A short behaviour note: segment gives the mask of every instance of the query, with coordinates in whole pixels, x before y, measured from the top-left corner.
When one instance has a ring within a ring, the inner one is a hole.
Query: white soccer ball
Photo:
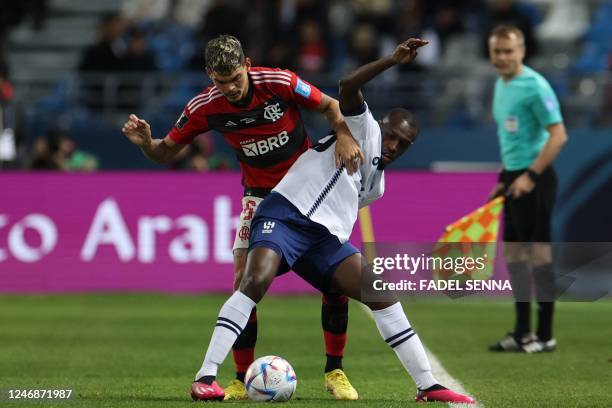
[[[290,400],[296,389],[297,385],[297,379],[293,368],[287,361],[280,357],[276,356],[265,356],[255,360],[249,367],[245,376],[245,384],[249,400],[260,402],[271,401],[278,402],[284,402]]]

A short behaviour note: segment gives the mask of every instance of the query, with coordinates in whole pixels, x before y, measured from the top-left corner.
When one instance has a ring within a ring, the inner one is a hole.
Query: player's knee
[[[552,252],[550,244],[544,243],[535,243],[530,247],[531,264],[535,267],[550,264],[552,261]]]
[[[528,256],[522,243],[518,242],[505,242],[503,248],[505,261],[508,263],[526,262],[528,260]]]
[[[259,302],[264,296],[267,289],[273,278],[270,274],[263,271],[255,271],[252,273],[248,271],[243,277],[239,285],[239,290],[248,296],[256,302]]]

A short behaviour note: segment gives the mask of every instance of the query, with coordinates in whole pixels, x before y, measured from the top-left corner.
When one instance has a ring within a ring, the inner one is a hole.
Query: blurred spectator
[[[201,17],[207,13],[207,11],[215,0],[174,0],[173,3],[172,16],[178,23],[193,27],[200,23]]]
[[[517,2],[513,0],[493,0],[484,20],[485,22],[484,30],[482,34],[483,56],[488,57],[488,42],[489,35],[493,28],[499,25],[511,25],[520,29],[524,33],[526,52],[526,60],[538,54],[536,39],[534,33],[534,23],[528,14],[524,12]]]
[[[369,24],[379,35],[387,34],[391,34],[394,27],[393,20],[394,18],[393,1],[389,0],[351,0],[350,2],[356,18],[357,22]]]
[[[80,72],[109,72],[122,70],[123,66],[122,57],[125,52],[125,46],[122,37],[127,27],[127,23],[125,19],[118,14],[112,13],[102,18],[99,28],[99,37],[98,42],[86,49],[83,53],[79,67]]]
[[[153,53],[148,50],[147,46],[145,33],[139,29],[133,28],[130,32],[125,54],[121,59],[121,63],[120,66],[121,70],[138,72],[155,71],[157,68]]]
[[[9,81],[9,73],[8,66],[0,61],[0,168],[13,167],[18,166],[19,145],[21,144],[23,129],[23,117],[21,107],[13,100],[14,90],[12,85]]]
[[[79,66],[79,71],[85,74],[89,73],[102,74],[116,73],[124,69],[124,58],[126,50],[126,46],[122,37],[127,29],[127,21],[122,17],[114,12],[103,17],[100,22],[99,28],[98,41],[83,52]],[[83,83],[83,101],[85,105],[92,109],[101,109],[105,104],[104,81],[107,77],[93,77],[86,76],[82,77]]]
[[[13,98],[14,93],[14,89],[12,85],[9,81],[9,69],[7,64],[0,62],[0,103],[4,104],[10,102]]]
[[[457,7],[450,5],[446,5],[439,8],[436,13],[433,27],[439,39],[442,49],[444,49],[445,44],[450,37],[459,35],[465,33],[465,28],[461,20],[461,16]]]
[[[187,170],[204,172],[218,170],[228,170],[233,168],[232,163],[228,158],[221,154],[214,154],[214,140],[212,134],[208,132],[197,137],[191,144],[186,147],[179,153],[174,161],[170,166],[171,169],[178,170]]]
[[[195,34],[197,46],[197,50],[190,63],[190,67],[195,70],[201,70],[205,66],[204,55],[204,50],[206,45],[209,40],[222,34],[233,35],[241,40],[244,49],[248,49],[249,38],[245,38],[246,5],[244,2],[235,0],[215,0],[211,6],[205,10],[200,22],[199,27]]]
[[[582,36],[589,27],[589,6],[587,2],[571,0],[556,0],[550,2],[548,9],[544,20],[538,29],[538,38],[541,40],[550,40],[573,41]]]
[[[142,101],[142,74],[149,72],[157,71],[157,67],[155,61],[155,56],[148,50],[146,40],[145,33],[139,29],[133,28],[129,32],[127,47],[125,55],[121,59],[121,67],[122,71],[134,74],[119,77],[119,82],[117,107],[122,110],[129,111],[134,111],[138,109]]]
[[[0,62],[6,60],[6,48],[10,31],[28,17],[32,17],[32,27],[36,30],[42,29],[48,14],[48,0],[32,0],[10,1],[0,1]]]
[[[171,0],[124,0],[121,6],[121,16],[133,22],[143,23],[165,19],[169,15],[173,1]]]
[[[119,96],[117,104],[119,109],[132,112],[136,111],[140,107],[142,100],[142,88],[143,86],[142,75],[157,70],[157,66],[155,63],[155,57],[152,52],[148,50],[145,33],[137,28],[132,28],[128,37],[127,49],[125,54],[121,60],[121,68],[123,72],[133,74],[131,75],[122,75],[119,79]]]
[[[58,168],[55,162],[52,157],[48,139],[41,137],[35,140],[32,146],[31,152],[29,154],[29,161],[27,165],[28,169],[39,170],[54,170]]]
[[[54,140],[55,144],[52,156],[53,166],[58,169],[68,171],[93,171],[98,169],[99,163],[97,157],[90,153],[78,149],[75,142],[69,137],[63,134],[59,134]]]
[[[402,39],[414,37],[418,37],[422,33],[424,22],[424,11],[422,2],[414,0],[405,0],[399,2],[393,21],[393,30],[394,34],[397,39]]]
[[[353,66],[359,66],[378,59],[380,52],[380,45],[378,41],[377,34],[373,26],[369,24],[361,24],[354,28],[350,40],[350,54],[354,62]]]
[[[300,73],[320,73],[325,71],[327,56],[327,47],[323,37],[322,29],[318,22],[311,19],[307,19],[300,24],[299,29],[299,49],[297,57],[297,68]]]
[[[297,69],[294,60],[294,51],[287,39],[281,37],[278,38],[269,46],[262,65],[272,67],[279,67],[295,71]]]

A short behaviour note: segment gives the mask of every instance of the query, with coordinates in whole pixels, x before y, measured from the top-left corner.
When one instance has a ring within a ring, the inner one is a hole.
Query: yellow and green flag
[[[447,226],[438,241],[433,252],[434,257],[449,258],[467,257],[484,259],[485,268],[480,268],[475,265],[470,264],[461,275],[467,279],[474,279],[481,280],[491,278],[493,272],[501,213],[503,208],[504,197],[500,196],[482,206]],[[457,278],[456,274],[453,270],[438,269],[434,273],[435,279]]]

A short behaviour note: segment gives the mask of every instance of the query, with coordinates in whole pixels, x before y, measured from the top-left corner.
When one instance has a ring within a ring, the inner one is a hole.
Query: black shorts
[[[557,177],[553,168],[549,166],[540,176],[533,191],[516,199],[510,197],[505,200],[504,207],[504,223],[503,238],[505,242],[551,242],[551,221],[557,189]],[[502,171],[501,178],[507,189],[514,180],[522,174],[526,169],[513,171]]]

